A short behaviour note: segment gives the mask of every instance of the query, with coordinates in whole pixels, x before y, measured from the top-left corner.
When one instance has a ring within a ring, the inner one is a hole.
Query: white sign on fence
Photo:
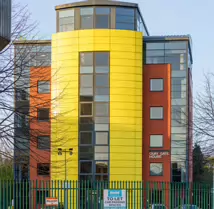
[[[46,206],[58,206],[58,198],[54,198],[48,197],[46,199]]]
[[[126,209],[127,204],[126,199],[126,190],[104,190],[104,209]]]

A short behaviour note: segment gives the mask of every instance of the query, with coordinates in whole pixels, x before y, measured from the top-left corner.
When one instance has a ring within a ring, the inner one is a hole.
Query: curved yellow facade
[[[59,180],[67,178],[67,180],[78,180],[78,144],[79,86],[79,53],[91,51],[110,51],[110,159],[109,180],[114,181],[118,180],[122,181],[129,180],[138,181],[142,180],[142,88],[143,71],[142,62],[142,33],[133,31],[107,30],[83,30],[53,34],[52,41],[52,114],[53,119],[51,131],[52,146],[51,157],[51,180]],[[71,157],[68,152],[65,159],[65,152],[60,157],[58,154],[58,147],[68,151],[70,147],[74,149]],[[65,172],[65,160],[67,163],[67,175]]]

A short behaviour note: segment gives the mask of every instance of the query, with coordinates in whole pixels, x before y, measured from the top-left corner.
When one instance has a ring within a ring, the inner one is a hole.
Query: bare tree
[[[194,138],[197,143],[202,147],[202,150],[206,156],[213,156],[214,152],[214,81],[214,73],[207,73],[204,77],[203,87],[200,92],[198,92],[194,101],[193,108],[194,106],[194,113],[193,126]]]
[[[44,158],[33,148],[37,148],[37,137],[39,132],[41,136],[46,133],[42,131],[42,126],[37,124],[37,116],[36,112],[39,107],[45,107],[53,105],[56,100],[60,100],[63,96],[63,89],[56,99],[51,98],[48,100],[43,100],[39,97],[30,93],[36,89],[37,89],[37,83],[29,82],[39,76],[38,73],[34,74],[32,69],[40,69],[39,80],[47,80],[47,67],[50,67],[51,54],[49,49],[48,51],[46,51],[48,47],[50,48],[50,41],[38,39],[37,22],[31,21],[31,15],[28,10],[27,6],[23,6],[14,2],[13,0],[12,13],[12,35],[10,44],[0,53],[0,136],[1,156],[6,156],[7,159],[12,159],[14,164],[19,164],[26,172],[26,165],[35,166],[30,163],[30,158],[37,162],[41,162]],[[53,123],[57,121],[58,116],[54,116],[49,120]],[[52,147],[62,145],[59,138],[59,143],[52,143]],[[16,103],[17,97],[21,97],[21,100],[27,100],[24,102],[20,102]],[[29,126],[34,123],[37,125],[32,128]],[[30,105],[30,101],[35,101],[33,105]],[[62,161],[61,166],[66,162]],[[59,113],[63,115],[67,113]],[[64,139],[62,143],[66,143]],[[14,149],[16,153],[12,153]],[[18,131],[17,126],[20,126]]]

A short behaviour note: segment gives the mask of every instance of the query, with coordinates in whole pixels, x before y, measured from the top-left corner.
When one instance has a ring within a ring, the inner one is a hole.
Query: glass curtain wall
[[[187,104],[188,106],[187,89],[187,81],[188,59],[188,52],[187,54],[188,42],[186,41],[171,41],[167,42],[158,42],[146,43],[145,64],[164,64],[168,63],[172,65],[171,88],[171,105],[172,103],[171,112],[171,144],[172,180],[175,181],[186,181],[186,172],[188,164],[188,160],[187,156],[188,150],[188,132],[187,134],[188,117]]]
[[[76,30],[93,29],[107,29],[130,30],[143,32],[144,36],[148,36],[149,35],[146,29],[146,27],[140,14],[137,8],[118,7],[99,6],[95,7],[85,7],[72,9],[62,10],[58,11],[58,32],[63,32]]]
[[[109,89],[109,73],[110,69],[109,64],[109,52],[84,52],[80,54],[80,79],[79,111],[80,109],[79,116],[79,180],[109,180],[109,109],[110,102]]]

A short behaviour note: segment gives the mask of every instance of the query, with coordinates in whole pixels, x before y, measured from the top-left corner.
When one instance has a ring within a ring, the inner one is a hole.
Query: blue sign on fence
[[[126,201],[126,190],[104,190],[104,209],[126,209],[127,204]]]

